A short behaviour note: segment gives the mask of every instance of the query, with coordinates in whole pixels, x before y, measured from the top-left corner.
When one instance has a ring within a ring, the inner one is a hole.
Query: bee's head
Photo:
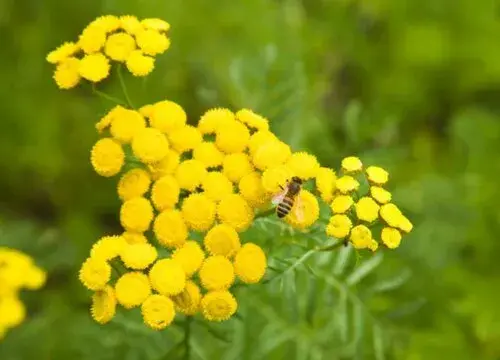
[[[303,180],[302,182],[302,179],[297,176],[293,176],[292,178],[292,182],[299,183],[297,184],[302,184]]]

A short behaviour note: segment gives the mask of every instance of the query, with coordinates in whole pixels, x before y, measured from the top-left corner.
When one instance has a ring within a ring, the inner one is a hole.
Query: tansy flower
[[[413,228],[413,225],[409,219],[403,215],[401,215],[400,221],[398,227],[400,229],[406,233],[410,233]]]
[[[275,141],[267,142],[258,148],[252,158],[253,164],[260,170],[264,170],[276,167],[283,164],[290,158],[291,154],[290,147],[286,144],[280,141]]]
[[[219,220],[223,223],[233,227],[236,231],[241,232],[247,229],[253,221],[254,216],[254,212],[241,195],[236,194],[232,194],[223,198],[217,206],[217,213]]]
[[[116,306],[117,302],[114,289],[111,286],[107,285],[102,289],[95,292],[92,297],[91,314],[92,318],[98,323],[103,324],[108,323],[114,316],[116,312]]]
[[[135,50],[136,46],[134,38],[130,35],[126,33],[119,32],[111,35],[107,38],[104,49],[105,54],[110,58],[115,61],[124,62],[130,55],[133,50]]]
[[[57,86],[61,89],[69,89],[75,87],[79,82],[81,78],[79,71],[80,65],[80,60],[73,57],[69,57],[62,60],[57,66],[54,73],[53,77],[55,81]]]
[[[221,166],[224,158],[223,153],[218,149],[214,143],[210,142],[202,142],[195,147],[193,151],[193,159],[197,160],[204,164],[206,168]]]
[[[146,122],[143,116],[139,112],[123,108],[119,108],[113,115],[114,115],[111,121],[110,132],[113,138],[123,143],[130,143],[135,134],[141,131],[146,128]]]
[[[139,243],[135,244],[127,244],[123,249],[121,253],[121,258],[125,266],[131,269],[142,270],[146,268],[154,262],[158,256],[157,251],[155,247],[147,243]]]
[[[356,179],[351,176],[347,175],[346,175],[337,179],[336,183],[336,187],[341,193],[345,194],[354,191],[358,189],[360,184],[359,183]]]
[[[185,243],[188,236],[188,229],[179,210],[163,210],[156,218],[154,222],[154,233],[160,244],[166,247],[173,248],[182,246]]]
[[[211,134],[216,132],[220,128],[218,127],[223,127],[230,123],[234,122],[235,116],[231,110],[223,108],[215,108],[207,111],[203,114],[198,123],[198,127],[199,131],[203,134]]]
[[[218,148],[222,151],[229,154],[232,153],[238,153],[243,151],[246,149],[248,142],[250,138],[250,132],[246,126],[239,122],[233,121],[234,122],[229,122],[223,126],[219,127],[216,132],[216,138],[215,142]]]
[[[244,176],[240,181],[238,185],[240,194],[254,207],[259,207],[267,203],[270,199],[270,197],[266,191],[262,184],[261,174],[258,172],[253,172]]]
[[[358,157],[352,156],[343,159],[341,165],[342,165],[342,169],[347,173],[353,173],[358,172],[362,170],[363,165],[361,161]]]
[[[378,249],[379,245],[377,241],[373,239],[372,239],[371,243],[369,247],[369,249],[373,252],[374,252]]]
[[[392,203],[387,203],[389,204],[385,204],[380,207],[380,216],[389,226],[397,228],[401,222],[402,216],[403,216],[400,210],[399,209],[396,205]]]
[[[171,258],[181,265],[187,277],[191,277],[201,266],[205,258],[205,254],[198,243],[194,241],[187,241],[183,246],[175,250]]]
[[[306,180],[315,177],[320,167],[320,166],[315,156],[312,155],[305,152],[298,152],[292,154],[288,160],[287,165],[295,175],[301,178]]]
[[[119,114],[121,111],[125,110],[125,108],[119,105],[117,105],[114,107],[97,122],[95,126],[97,131],[101,133],[110,126],[113,119],[114,119],[115,115]]]
[[[271,132],[267,130],[260,130],[251,135],[248,146],[250,155],[254,156],[258,149],[265,145],[265,144],[270,143],[274,141],[278,141],[278,138]]]
[[[332,169],[328,168],[321,167],[316,174],[316,187],[319,192],[322,199],[326,202],[330,202],[333,198],[333,194],[336,188],[336,174]]]
[[[369,181],[375,184],[380,185],[387,183],[389,175],[387,171],[380,167],[374,166],[369,166],[366,170],[367,177]]]
[[[99,53],[85,55],[80,61],[79,64],[79,73],[81,77],[92,82],[98,82],[109,76],[110,66],[109,61],[103,54]]]
[[[173,130],[185,125],[187,120],[187,116],[183,108],[179,105],[172,101],[164,100],[166,101],[161,101],[154,104],[150,117],[150,123],[151,127],[155,128],[165,133],[169,133]]]
[[[47,62],[54,64],[60,63],[70,57],[74,56],[80,49],[76,43],[72,42],[65,42],[57,48],[49,53],[46,58]]]
[[[239,250],[241,245],[239,237],[237,232],[231,227],[227,225],[223,224],[218,224],[208,231],[204,238],[204,245],[206,249],[210,255],[221,255],[230,258]]]
[[[146,237],[143,233],[136,232],[124,231],[121,236],[125,241],[128,244],[130,244],[147,243],[148,241]]]
[[[153,128],[144,128],[136,133],[132,139],[132,149],[136,157],[143,163],[151,164],[160,161],[168,154],[169,144],[165,135],[158,130]]]
[[[247,125],[249,127],[258,130],[269,130],[269,123],[267,119],[259,115],[248,109],[240,109],[236,114],[236,119]]]
[[[245,243],[235,256],[234,263],[235,274],[245,283],[250,284],[258,283],[264,276],[267,265],[267,260],[264,251],[258,246],[252,243]]]
[[[143,25],[141,23],[137,18],[137,17],[129,15],[125,15],[120,17],[120,27],[128,33],[132,35],[136,34],[138,31],[143,29]]]
[[[181,293],[177,295],[172,298],[177,309],[182,313],[186,315],[194,315],[198,311],[201,298],[201,293],[199,288],[193,281],[187,280],[185,288]]]
[[[358,225],[353,227],[351,231],[349,239],[352,244],[354,248],[359,249],[370,248],[372,245],[372,235],[370,229],[363,225]]]
[[[165,175],[174,174],[177,168],[180,163],[180,155],[176,152],[170,149],[167,154],[163,159],[158,162],[148,165],[148,170],[150,171],[152,179],[156,180]]]
[[[381,235],[381,239],[382,241],[388,248],[393,249],[397,248],[400,245],[401,241],[401,234],[397,229],[388,227],[386,227],[382,229]]]
[[[185,125],[174,130],[169,134],[169,138],[171,145],[173,149],[180,153],[188,151],[193,149],[197,146],[202,143],[202,136],[198,129],[190,125]]]
[[[96,26],[100,27],[107,33],[109,33],[119,29],[120,25],[121,25],[120,20],[118,17],[111,15],[104,15],[106,16],[101,16],[97,18],[93,21],[91,23],[89,26]]]
[[[301,192],[297,195],[301,198],[296,200],[293,207],[290,212],[286,217],[285,220],[293,226],[300,229],[304,229],[311,226],[319,217],[319,205],[317,199],[313,194],[306,190],[301,190]]]
[[[189,191],[194,191],[204,180],[207,174],[207,172],[204,166],[200,161],[190,159],[192,160],[187,160],[180,163],[176,170],[175,175],[176,178],[180,187]]]
[[[142,50],[145,54],[154,56],[155,55],[161,54],[169,48],[170,44],[170,40],[163,34],[157,31],[149,29],[142,29],[135,33],[137,44]]]
[[[96,142],[91,151],[91,163],[97,174],[106,177],[110,177],[116,175],[121,169],[124,163],[125,155],[121,145],[111,138],[102,138]]]
[[[355,204],[357,218],[362,221],[371,222],[375,221],[378,217],[379,210],[380,208],[378,204],[370,197],[363,197]]]
[[[224,321],[229,319],[236,312],[237,308],[237,304],[236,300],[232,294],[228,291],[213,291],[208,293],[202,298],[201,303],[201,307],[202,313],[205,318],[210,321]]]
[[[130,53],[125,60],[126,67],[134,76],[139,77],[143,77],[151,73],[154,69],[155,59],[152,57],[144,55],[141,50],[135,50],[130,52]]]
[[[171,324],[174,319],[175,315],[174,303],[171,299],[163,295],[153,294],[148,297],[141,305],[141,311],[145,324],[151,328],[155,330],[160,330],[164,329]]]
[[[24,288],[32,290],[37,290],[41,288],[45,284],[47,276],[45,271],[37,267],[32,263],[24,272],[25,277],[24,282]]]
[[[162,211],[169,208],[174,208],[177,203],[179,199],[180,192],[180,188],[176,179],[170,175],[166,175],[156,180],[152,188],[151,195],[151,199],[155,207],[158,211]]]
[[[149,229],[150,224],[153,219],[153,208],[150,202],[146,199],[142,197],[137,197],[126,201],[122,205],[120,211],[120,221],[122,226],[128,231],[139,232],[143,232]]]
[[[104,45],[106,41],[106,32],[101,27],[97,26],[89,26],[84,29],[82,33],[79,37],[78,45],[86,54],[90,54],[98,52]]]
[[[284,165],[281,165],[276,167],[265,170],[262,175],[262,184],[264,189],[271,194],[275,194],[282,191],[282,189],[286,189],[287,183],[294,175],[290,169],[290,168]]]
[[[352,222],[348,216],[344,215],[333,215],[330,219],[328,224],[326,230],[327,235],[340,239],[344,238],[349,235],[349,233],[352,227]]]
[[[117,189],[119,197],[123,201],[129,200],[135,197],[140,197],[144,195],[149,189],[151,182],[150,176],[148,172],[143,169],[136,168],[130,170],[121,177],[119,181]]]
[[[219,172],[208,172],[201,185],[203,189],[205,195],[209,198],[214,201],[219,201],[226,196],[233,193],[233,185],[230,181],[226,176]]]
[[[138,110],[140,114],[147,118],[149,118],[153,109],[153,105],[152,104],[148,104],[139,108]]]
[[[165,32],[169,30],[170,26],[171,25],[167,22],[161,19],[157,18],[146,18],[141,21],[141,25],[142,24],[144,28],[154,30],[161,32]]]
[[[206,231],[211,227],[215,219],[216,211],[216,206],[215,202],[205,195],[201,193],[193,193],[184,200],[182,206],[182,214],[186,223],[192,230],[201,232]]]
[[[120,255],[126,244],[126,241],[120,236],[102,236],[92,247],[90,253],[91,257],[95,259],[100,259],[105,261],[110,260]]]
[[[180,293],[184,290],[186,281],[186,275],[181,265],[173,259],[163,259],[157,261],[152,267],[148,274],[153,288],[161,294],[167,296],[176,295]]]
[[[115,287],[116,298],[121,305],[128,309],[138,306],[144,302],[151,293],[151,287],[146,275],[140,272],[128,272],[121,276],[116,282]]]
[[[223,162],[223,173],[228,179],[234,183],[238,183],[242,177],[250,173],[254,170],[253,166],[247,154],[243,153],[234,153],[228,155],[224,157]]]
[[[208,290],[219,290],[228,289],[234,281],[234,271],[233,264],[226,257],[218,255],[219,256],[211,256],[205,259],[200,269],[199,274],[200,281],[203,287]]]
[[[26,310],[22,302],[15,296],[11,295],[3,298],[0,302],[0,317],[1,321],[0,324],[0,328],[3,324],[3,326],[8,329],[20,325],[24,320],[26,316]]]
[[[81,268],[79,272],[79,279],[84,286],[91,290],[99,290],[103,288],[107,283],[110,279],[111,275],[111,267],[104,259],[94,258],[91,257],[86,259]]]
[[[330,206],[333,212],[342,214],[347,212],[351,207],[354,203],[354,202],[351,196],[345,195],[339,195],[334,198]]]
[[[370,186],[370,193],[373,198],[374,199],[380,204],[384,204],[390,202],[392,197],[391,193],[383,188],[381,187],[376,186],[372,186],[371,188]]]

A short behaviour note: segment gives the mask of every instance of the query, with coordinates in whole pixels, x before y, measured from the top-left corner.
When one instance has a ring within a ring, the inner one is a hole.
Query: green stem
[[[255,219],[269,216],[275,213],[276,212],[275,208],[270,208],[270,209],[260,212],[255,215]]]
[[[118,71],[117,71],[120,84],[121,87],[124,95],[128,104],[131,108],[135,109],[135,107],[132,102],[128,93],[127,87],[126,87],[124,79],[122,73],[122,67],[119,63],[118,67]]]
[[[93,83],[92,85],[92,92],[97,95],[104,99],[112,102],[118,105],[126,105],[123,101],[119,99],[109,95],[97,89]]]
[[[345,245],[344,241],[339,241],[335,243],[334,244],[322,247],[316,247],[314,250],[318,252],[329,251],[335,250],[336,249],[340,247]]]
[[[189,360],[190,358],[190,347],[191,327],[192,316],[187,316],[184,325],[185,334],[184,339],[184,345],[185,349],[184,356],[184,360]]]

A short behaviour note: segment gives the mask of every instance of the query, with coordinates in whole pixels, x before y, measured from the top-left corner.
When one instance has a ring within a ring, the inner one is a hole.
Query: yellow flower
[[[330,218],[329,223],[326,228],[327,235],[340,239],[345,238],[349,233],[352,227],[352,222],[348,216],[344,215],[335,215]]]
[[[218,148],[222,151],[229,154],[232,153],[238,153],[243,151],[246,149],[248,142],[250,138],[250,133],[247,127],[241,123],[235,121],[229,122],[223,126],[221,126],[217,129],[215,142]]]
[[[264,252],[258,245],[251,243],[245,243],[236,255],[234,261],[234,267],[236,275],[246,284],[251,284],[258,283],[263,277],[265,273],[267,265],[267,260]]]
[[[125,110],[125,108],[119,105],[117,105],[111,109],[107,114],[103,116],[95,126],[97,131],[101,133],[110,126],[112,121],[116,115],[120,113],[123,110]]]
[[[234,183],[238,183],[242,177],[250,173],[254,170],[252,165],[250,159],[247,154],[243,153],[234,153],[228,155],[224,157],[223,162],[223,173],[228,179]]]
[[[164,329],[170,325],[174,319],[175,315],[174,303],[171,299],[163,295],[153,294],[148,297],[141,305],[141,311],[145,324],[151,328],[155,330],[160,330]]]
[[[204,180],[207,174],[207,172],[203,164],[199,161],[190,159],[192,160],[187,160],[180,163],[176,170],[175,176],[178,182],[180,187],[189,191],[194,191]]]
[[[203,287],[208,290],[224,290],[229,288],[234,283],[234,270],[233,265],[230,260],[223,256],[218,255],[206,258],[201,267],[199,274],[200,281]]]
[[[334,198],[330,206],[333,212],[336,213],[341,213],[339,214],[345,213],[349,210],[354,203],[354,202],[351,196],[345,195],[339,195]]]
[[[118,17],[111,15],[104,15],[106,16],[101,16],[94,20],[89,26],[96,26],[100,27],[107,33],[109,33],[119,29],[120,25],[120,20]]]
[[[126,201],[122,205],[120,211],[120,220],[121,224],[127,231],[138,232],[143,232],[149,229],[150,224],[153,219],[153,208],[149,200],[145,198],[141,197],[137,197]]]
[[[387,203],[389,204],[385,204],[380,207],[380,217],[391,227],[395,227],[396,229],[400,225],[402,218],[403,215],[400,210],[396,205],[392,203]]]
[[[337,179],[336,183],[336,187],[341,193],[345,194],[354,191],[358,189],[360,184],[359,183],[356,179],[351,176],[347,175],[346,175]]]
[[[202,232],[207,231],[212,225],[215,219],[216,211],[216,203],[203,193],[193,193],[184,200],[182,206],[182,214],[188,227],[195,231]]]
[[[138,109],[139,113],[143,116],[147,118],[149,118],[151,114],[153,109],[153,105],[149,104],[147,104]]]
[[[111,35],[107,39],[105,46],[104,51],[107,56],[113,60],[123,62],[128,58],[131,53],[136,47],[134,38],[130,35],[126,33],[119,32]]]
[[[79,72],[80,64],[80,60],[73,57],[68,57],[60,62],[57,66],[54,73],[53,77],[55,81],[57,86],[61,89],[69,89],[75,87],[79,82],[81,78]]]
[[[152,267],[149,272],[149,278],[153,288],[161,294],[167,296],[176,295],[180,293],[184,290],[186,282],[186,275],[181,265],[173,259],[163,259],[157,261]]]
[[[171,258],[181,265],[187,277],[191,277],[201,266],[205,258],[205,254],[198,243],[194,241],[187,241],[183,246],[175,250]]]
[[[143,77],[151,73],[154,69],[155,59],[152,57],[144,55],[141,50],[133,50],[128,56],[125,60],[126,66],[130,73],[137,77]]]
[[[158,256],[156,248],[150,244],[146,243],[139,243],[135,244],[127,244],[124,248],[121,253],[121,258],[125,266],[131,269],[142,270],[146,268],[154,262]]]
[[[224,156],[220,150],[216,147],[214,143],[210,142],[202,142],[195,147],[193,153],[193,159],[197,160],[203,163],[207,168],[221,166],[223,161]]]
[[[320,167],[320,166],[315,156],[312,155],[305,152],[297,152],[292,154],[288,160],[287,165],[292,171],[295,175],[301,178],[306,180],[315,177]]]
[[[350,241],[355,249],[359,249],[370,248],[372,245],[372,235],[370,229],[364,225],[358,225],[353,227],[350,234]]]
[[[136,32],[135,36],[136,36],[137,45],[141,48],[144,53],[152,56],[164,53],[170,46],[170,40],[163,34],[157,31],[149,29],[143,29]]]
[[[129,200],[135,197],[139,197],[144,195],[149,189],[151,183],[151,179],[149,173],[141,168],[135,168],[130,170],[121,177],[119,181],[117,190],[120,198],[123,201]]]
[[[363,165],[360,159],[359,158],[354,156],[350,156],[343,159],[341,165],[344,172],[349,173],[353,173],[358,172],[362,170]]]
[[[285,220],[293,226],[300,229],[304,229],[311,226],[319,217],[319,206],[317,198],[313,194],[306,190],[301,190],[301,192],[297,195],[301,198],[296,200],[293,207],[289,214],[286,216]],[[301,209],[298,208],[300,205]]]
[[[259,115],[248,109],[240,109],[236,114],[236,119],[247,125],[249,127],[258,130],[269,130],[269,123],[267,119]]]
[[[221,255],[229,258],[233,257],[235,253],[239,250],[241,245],[240,240],[238,234],[235,229],[227,225],[223,224],[218,224],[208,231],[204,238],[204,245],[210,255]]]
[[[260,130],[251,135],[248,146],[250,155],[254,156],[257,151],[258,150],[262,147],[267,144],[275,141],[279,141],[279,139],[271,132],[267,130]]]
[[[110,177],[116,175],[121,169],[124,163],[125,155],[123,150],[120,144],[111,138],[102,138],[96,142],[91,151],[91,163],[97,174],[106,177]]]
[[[266,143],[258,148],[252,158],[254,166],[260,170],[264,170],[276,167],[283,164],[290,158],[291,154],[290,147],[286,144],[280,141],[272,141]]]
[[[143,234],[144,233],[124,231],[121,236],[126,242],[128,244],[148,243],[147,237]]]
[[[378,217],[379,210],[380,208],[378,204],[370,197],[363,197],[359,199],[355,206],[357,218],[362,221],[371,222],[375,221]]]
[[[152,188],[151,195],[151,199],[155,207],[158,211],[162,211],[169,208],[174,208],[177,203],[179,199],[180,192],[180,188],[176,180],[173,176],[169,175],[165,175],[157,180],[154,184]]]
[[[141,23],[137,18],[137,17],[129,15],[125,15],[120,17],[120,27],[128,33],[132,35],[135,35],[138,31],[143,29],[143,25]]]
[[[100,259],[105,261],[110,260],[120,255],[126,244],[125,240],[120,236],[103,236],[93,245],[90,252],[90,256],[95,259]]]
[[[26,310],[22,302],[17,297],[13,296],[9,296],[1,299],[0,302],[0,329],[2,325],[6,328],[10,328],[15,327],[21,324],[24,320],[26,316]]]
[[[241,195],[254,207],[259,207],[267,203],[270,199],[270,197],[264,188],[262,184],[261,174],[258,172],[253,172],[246,175],[240,180],[239,185],[239,190]]]
[[[236,300],[232,294],[228,291],[211,291],[204,296],[201,301],[201,307],[203,315],[207,320],[212,321],[224,321],[229,319],[236,312],[237,308],[237,304]]]
[[[165,175],[174,174],[180,162],[180,155],[176,152],[170,149],[166,157],[158,162],[148,165],[148,170],[150,171],[152,179],[156,180]]]
[[[370,166],[366,169],[366,173],[369,181],[378,185],[382,185],[386,183],[387,183],[389,176],[388,172],[384,169],[380,167],[374,166]]]
[[[316,177],[316,188],[320,193],[321,197],[324,201],[329,203],[333,198],[333,194],[336,188],[336,174],[332,169],[328,168],[321,167],[317,172]]]
[[[154,224],[154,232],[160,244],[166,247],[173,248],[182,246],[185,243],[188,236],[188,230],[180,211],[176,210],[163,210],[156,218]]]
[[[290,168],[285,165],[281,165],[276,167],[270,168],[264,171],[262,175],[262,184],[264,189],[268,192],[274,194],[280,192],[285,188],[287,183],[294,175],[290,169]]]
[[[84,29],[82,33],[79,37],[78,45],[86,54],[90,54],[98,52],[104,45],[106,40],[106,32],[101,27],[97,26],[89,26]]]
[[[241,232],[247,229],[251,224],[254,217],[254,213],[252,209],[241,195],[236,194],[232,194],[223,198],[217,206],[217,212],[219,220],[223,223],[233,227],[236,231]]]
[[[170,27],[169,23],[161,19],[157,18],[146,18],[141,21],[141,23],[144,27],[144,28],[158,31],[163,32],[164,32],[168,31]]]
[[[103,288],[107,283],[110,279],[111,275],[111,267],[106,261],[102,259],[94,258],[91,257],[86,259],[81,268],[79,272],[79,279],[84,286],[91,290],[99,290]]]
[[[380,204],[384,204],[390,202],[392,197],[391,193],[381,187],[376,186],[372,186],[370,189],[370,193],[373,198]]]
[[[186,315],[194,315],[198,311],[201,298],[201,292],[198,286],[192,281],[188,279],[185,289],[181,293],[177,295],[172,298],[177,309],[182,313]]]
[[[103,324],[108,323],[114,316],[116,312],[116,308],[117,302],[115,292],[112,286],[106,285],[103,289],[95,292],[92,297],[91,314],[92,318],[98,323]]]
[[[98,82],[104,79],[109,76],[110,66],[109,61],[103,54],[99,53],[85,55],[80,61],[79,64],[79,73],[81,77],[92,82]]]
[[[32,290],[36,290],[39,289],[45,284],[47,277],[46,272],[41,269],[33,265],[28,267],[25,271],[25,285],[24,283],[25,288]]]
[[[169,138],[172,148],[178,152],[181,153],[191,150],[202,143],[202,136],[196,127],[189,125],[185,125],[174,130],[170,133]]]
[[[235,118],[233,112],[228,109],[222,108],[215,108],[207,111],[203,114],[198,123],[198,127],[199,131],[203,134],[209,134],[216,133],[219,127],[223,127],[230,123],[234,122]]]
[[[401,215],[401,218],[398,227],[400,229],[404,232],[407,233],[411,232],[413,228],[413,225],[409,219],[403,215]]]
[[[146,128],[146,122],[143,116],[139,112],[123,108],[119,108],[118,110],[114,112],[113,117],[111,121],[110,132],[113,137],[117,140],[123,143],[130,143],[135,134],[141,131]]]
[[[143,163],[150,164],[160,161],[168,154],[169,144],[165,135],[155,128],[144,128],[135,134],[135,135],[132,139],[132,149],[135,156]]]
[[[187,120],[187,116],[183,108],[179,105],[171,101],[166,100],[158,102],[153,105],[153,109],[150,116],[150,123],[151,127],[155,128],[165,133],[169,133],[174,130],[185,125]]]
[[[208,172],[201,185],[203,189],[205,195],[209,198],[214,201],[219,201],[226,196],[233,193],[233,185],[226,176],[219,172]]]
[[[379,245],[377,241],[373,239],[372,238],[371,245],[370,244],[369,249],[373,252],[374,252],[378,249]]]
[[[54,64],[60,63],[70,57],[74,56],[80,49],[76,43],[72,42],[65,42],[57,48],[49,53],[46,58],[47,62]]]
[[[386,227],[382,229],[381,235],[381,239],[382,241],[388,248],[393,249],[397,248],[400,245],[402,236],[400,232],[396,229],[394,228]]]
[[[151,287],[147,276],[141,272],[128,272],[121,276],[117,281],[115,285],[115,292],[117,300],[121,305],[128,309],[141,305],[151,294]]]

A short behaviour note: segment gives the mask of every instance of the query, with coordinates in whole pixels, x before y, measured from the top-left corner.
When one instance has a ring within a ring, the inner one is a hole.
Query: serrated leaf
[[[365,277],[369,274],[377,267],[380,265],[383,259],[383,252],[378,252],[371,257],[366,261],[362,263],[347,277],[346,282],[348,286],[352,286],[358,283]]]

